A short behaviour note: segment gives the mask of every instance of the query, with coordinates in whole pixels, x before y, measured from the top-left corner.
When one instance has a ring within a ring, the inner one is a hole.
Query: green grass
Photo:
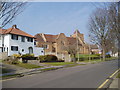
[[[47,68],[45,69],[41,69],[41,71],[46,71],[55,70],[57,68]]]
[[[82,58],[94,57],[98,57],[98,55],[94,54],[88,55],[90,54],[79,54],[79,57]],[[76,58],[78,58],[78,55],[76,55]]]
[[[0,72],[3,73],[9,73],[10,71],[8,69],[4,68],[0,68],[1,71]]]
[[[18,64],[14,64],[17,66],[22,67],[27,69],[40,68],[44,66],[41,66],[36,65],[32,64],[24,63],[20,63]]]
[[[116,77],[116,78],[120,78],[120,71],[117,76]]]
[[[90,60],[79,61],[82,62],[87,62],[85,63],[89,62],[94,63],[92,64],[99,62],[104,62],[102,59],[96,59],[92,60],[88,61]],[[113,60],[118,59],[116,57],[112,57],[110,58],[106,58],[106,60],[105,61]]]
[[[0,62],[4,61],[0,59]]]
[[[45,63],[43,64],[47,64],[55,66],[65,65],[74,64],[74,62],[48,62],[50,63]]]
[[[9,78],[14,77],[20,75],[18,74],[12,74],[14,75],[10,75],[2,76],[0,77],[4,79],[5,78]]]

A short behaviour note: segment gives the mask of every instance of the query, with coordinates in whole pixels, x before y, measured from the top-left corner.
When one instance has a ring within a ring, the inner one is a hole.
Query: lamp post
[[[91,53],[90,42],[89,43],[89,63],[90,61],[90,55]],[[89,42],[90,40],[90,34],[89,36]]]
[[[77,46],[77,50],[78,62],[79,60],[79,52],[78,41],[78,34],[76,29],[76,40]]]
[[[90,50],[90,43],[89,46],[89,61],[90,63],[90,58],[91,50],[90,52],[91,48]]]

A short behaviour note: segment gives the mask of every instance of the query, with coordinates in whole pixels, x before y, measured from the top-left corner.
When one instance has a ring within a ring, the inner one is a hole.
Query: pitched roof
[[[67,37],[67,39],[70,45],[71,44],[75,44],[76,42],[76,38],[71,37]]]
[[[15,28],[17,27],[13,25],[13,27],[5,30],[3,28],[2,31],[3,33],[1,34],[14,34],[24,36],[33,38],[35,37],[17,28]]]
[[[6,31],[6,29],[0,29],[0,34],[4,34]]]
[[[44,42],[44,41],[40,34],[37,34],[34,36],[36,41],[40,42]]]
[[[79,33],[80,33],[77,29],[74,33],[74,34]]]
[[[55,42],[56,38],[57,40],[58,35],[56,35],[44,34],[45,37],[47,42]]]

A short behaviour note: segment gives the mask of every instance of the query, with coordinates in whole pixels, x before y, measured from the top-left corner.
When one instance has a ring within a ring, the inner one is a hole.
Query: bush
[[[12,64],[18,64],[19,62],[18,63],[18,58],[12,57],[14,56],[10,56],[5,59],[3,60],[7,63]]]
[[[19,64],[18,60],[16,59],[15,59],[11,61],[11,64]]]
[[[108,54],[104,57],[109,58],[112,56],[109,54]]]
[[[13,54],[12,56],[16,58],[20,58],[22,56],[19,54]]]
[[[42,55],[37,58],[41,61],[39,62],[57,62],[58,60],[58,58],[54,55],[43,55],[45,56]]]
[[[34,54],[25,54],[21,56],[23,60],[32,60],[36,59],[34,56]]]

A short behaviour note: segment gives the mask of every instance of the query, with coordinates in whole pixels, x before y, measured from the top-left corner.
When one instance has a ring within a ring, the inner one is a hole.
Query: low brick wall
[[[4,59],[8,57],[7,54],[7,52],[0,52],[0,59]]]

